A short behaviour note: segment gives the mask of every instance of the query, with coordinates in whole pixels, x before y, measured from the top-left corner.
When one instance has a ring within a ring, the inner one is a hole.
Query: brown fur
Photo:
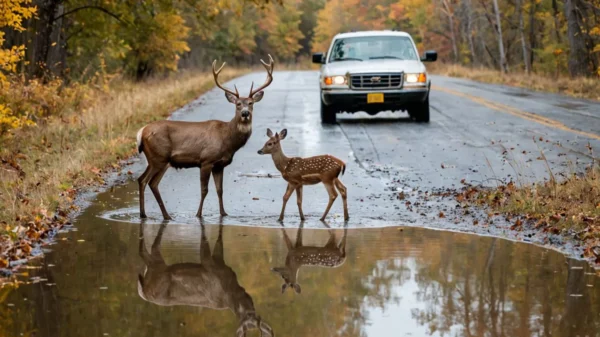
[[[143,300],[162,306],[176,306],[181,305],[203,307],[217,310],[230,309],[236,316],[239,322],[236,336],[245,336],[247,331],[252,328],[257,328],[267,336],[274,336],[272,328],[257,315],[255,309],[252,298],[238,282],[236,273],[224,262],[222,231],[223,225],[219,225],[219,235],[212,253],[205,232],[204,225],[201,225],[200,263],[182,263],[167,265],[160,252],[160,245],[166,224],[162,224],[154,241],[151,248],[151,254],[146,251],[144,239],[144,226],[142,222],[140,229],[139,253],[146,267],[144,274],[138,276],[138,294]]]
[[[265,93],[261,91],[271,83],[274,63],[272,57],[269,65],[261,60],[267,71],[268,75],[266,83],[255,90],[251,88],[249,97],[240,97],[236,87],[235,92],[221,86],[218,80],[218,75],[225,64],[217,71],[213,62],[213,72],[216,85],[225,91],[227,100],[236,106],[235,116],[228,122],[213,120],[198,122],[170,121],[166,120],[150,123],[138,131],[138,149],[146,155],[148,166],[143,174],[139,177],[140,211],[140,217],[145,218],[145,207],[144,190],[148,183],[158,203],[164,219],[171,219],[163,203],[158,186],[164,174],[169,166],[179,169],[184,168],[200,168],[201,191],[201,200],[196,216],[202,217],[203,204],[208,191],[208,184],[212,173],[219,201],[220,215],[227,216],[223,204],[223,171],[232,161],[235,153],[247,143],[252,131],[252,114],[254,103],[260,101]]]
[[[287,136],[287,129],[282,130],[280,134],[273,135],[272,131],[268,128],[267,133],[269,139],[258,153],[261,154],[271,154],[276,167],[282,174],[282,176],[288,183],[287,190],[283,198],[283,204],[279,220],[283,221],[286,204],[294,189],[297,195],[297,201],[301,220],[305,220],[302,209],[302,189],[304,185],[314,185],[322,182],[325,186],[329,195],[329,203],[320,221],[324,221],[333,203],[337,197],[336,188],[342,196],[344,209],[344,218],[346,222],[349,219],[347,205],[347,190],[338,177],[345,172],[345,163],[339,159],[330,155],[323,155],[305,158],[295,157],[289,158],[284,155],[280,142]]]

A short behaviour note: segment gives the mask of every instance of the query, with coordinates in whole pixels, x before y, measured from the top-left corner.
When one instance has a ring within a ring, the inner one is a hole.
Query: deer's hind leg
[[[164,219],[166,220],[170,220],[172,219],[167,212],[162,199],[159,191],[158,186],[162,178],[169,167],[169,163],[163,165],[163,167],[159,168],[157,173],[153,175],[150,179],[149,185],[151,190],[155,197],[159,206]]]
[[[343,201],[344,215],[344,219],[346,222],[349,218],[347,203],[347,189],[343,183],[337,178],[334,178],[334,183],[336,187],[340,193]]]
[[[323,183],[329,195],[329,202],[327,207],[323,215],[320,220],[325,222],[325,219],[333,203],[337,197],[338,193],[336,191],[334,187],[333,181],[323,181]]]
[[[153,170],[151,165],[149,164],[144,172],[140,175],[138,179],[139,191],[140,213],[140,217],[143,219],[147,217],[145,211],[145,199],[144,195],[145,189],[150,178],[150,173],[154,174]]]
[[[303,185],[301,184],[299,184],[296,188],[297,202],[300,218],[303,222],[305,219],[302,208],[303,192]]]

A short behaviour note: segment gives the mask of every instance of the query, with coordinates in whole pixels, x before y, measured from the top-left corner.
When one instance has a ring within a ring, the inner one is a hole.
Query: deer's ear
[[[283,129],[280,133],[280,137],[278,137],[282,140],[285,139],[285,138],[287,134],[287,129]]]
[[[234,103],[235,104],[237,100],[237,97],[234,95],[230,93],[225,92],[227,93],[225,93],[226,98],[230,103]]]
[[[269,127],[267,130],[267,136],[269,137],[273,137],[273,133],[271,129]]]
[[[285,291],[288,285],[286,284],[288,283],[284,283],[281,288],[281,293],[283,294]]]
[[[255,101],[253,102],[257,102],[261,101],[264,95],[264,90],[263,92],[262,90],[258,92],[253,95],[252,98]]]
[[[293,284],[292,286],[297,294],[300,294],[301,292],[301,288],[299,284]]]

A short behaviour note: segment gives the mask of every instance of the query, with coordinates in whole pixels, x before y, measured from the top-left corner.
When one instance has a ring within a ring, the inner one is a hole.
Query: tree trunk
[[[478,60],[476,57],[473,38],[472,19],[472,14],[471,1],[469,0],[465,0],[465,5],[467,13],[466,12],[467,18],[467,38],[471,55],[472,63],[474,64],[478,64]]]
[[[498,4],[498,0],[493,0],[494,9],[496,18],[496,28],[498,35],[498,40],[500,59],[500,68],[503,73],[508,73],[508,66],[507,64],[503,41],[503,37],[500,16],[500,12]]]
[[[583,19],[582,14],[584,11],[583,5],[580,0],[565,0],[565,4],[564,8],[565,12],[565,17],[567,21],[567,32],[570,48],[568,62],[568,67],[571,77],[588,76],[592,73],[590,69],[591,60],[586,43],[586,35],[582,30]]]
[[[521,0],[517,0],[516,6],[517,6],[518,15],[519,23],[519,33],[522,47],[524,66],[525,64],[525,70],[528,75],[531,71],[531,67],[529,61],[530,61],[528,56],[527,49],[524,32],[523,13]]]
[[[35,3],[37,7],[37,20],[35,21],[36,33],[34,40],[33,62],[31,72],[34,77],[41,78],[45,78],[48,73],[48,57],[52,42],[52,35],[54,27],[54,20],[59,6],[62,0],[37,0]]]
[[[554,21],[555,35],[556,41],[557,43],[561,43],[560,29],[559,16],[559,11],[558,7],[557,0],[552,0],[553,13]]]
[[[530,45],[529,50],[529,63],[531,67],[533,67],[534,59],[534,55],[533,51],[536,47],[535,23],[535,14],[537,7],[537,5],[536,0],[530,0],[530,9],[529,16],[530,14],[529,36]]]
[[[449,24],[450,34],[453,51],[454,58],[454,62],[458,62],[459,57],[455,31],[454,24],[453,12],[450,9],[450,5],[448,4],[448,0],[442,0],[442,3],[444,7],[444,12],[448,18]]]

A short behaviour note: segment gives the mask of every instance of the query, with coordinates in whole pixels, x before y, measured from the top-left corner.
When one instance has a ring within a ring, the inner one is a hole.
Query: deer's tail
[[[344,164],[346,163],[342,164],[342,170],[341,175],[343,176],[345,174],[346,164]]]
[[[144,125],[137,133],[136,139],[137,141],[137,148],[139,153],[142,153],[143,151],[142,133],[145,127]]]

